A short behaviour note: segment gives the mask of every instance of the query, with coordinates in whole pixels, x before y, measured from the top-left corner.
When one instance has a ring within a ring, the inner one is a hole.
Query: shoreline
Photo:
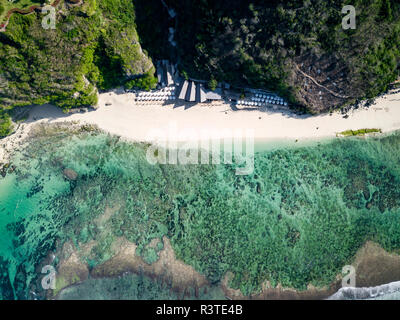
[[[151,104],[135,101],[134,93],[123,93],[115,91],[100,94],[98,105],[95,110],[82,113],[71,113],[65,114],[57,107],[50,105],[33,106],[29,113],[28,119],[20,123],[14,133],[0,141],[0,163],[7,162],[11,153],[19,148],[33,126],[38,123],[74,122],[74,123],[95,125],[105,132],[119,136],[127,141],[153,143],[162,139],[166,139],[170,142],[182,142],[231,138],[238,134],[243,137],[250,131],[256,143],[266,149],[282,144],[296,146],[337,137],[338,133],[347,130],[355,130],[367,128],[374,128],[381,129],[383,134],[400,129],[400,92],[386,94],[377,98],[371,106],[351,110],[344,116],[340,111],[319,115],[298,115],[293,112],[282,110],[240,110],[232,109],[231,105],[224,103],[198,104]]]
[[[67,123],[72,126],[95,125],[102,131],[120,136],[128,141],[147,141],[138,137],[143,137],[147,138],[146,134],[157,123],[161,126],[166,126],[172,121],[184,121],[177,124],[181,126],[193,124],[195,129],[202,130],[206,123],[212,129],[217,129],[216,125],[230,124],[235,125],[240,124],[240,128],[244,130],[247,124],[254,125],[257,133],[257,139],[263,139],[276,146],[278,139],[285,139],[294,145],[294,138],[289,136],[271,137],[268,130],[262,131],[257,131],[259,121],[264,120],[256,118],[260,114],[268,114],[261,111],[217,111],[230,106],[225,104],[220,104],[203,106],[199,105],[186,110],[182,107],[175,109],[171,106],[151,106],[137,105],[131,100],[132,94],[105,93],[100,96],[99,109],[85,113],[63,114],[60,109],[50,105],[33,107],[27,120],[19,124],[15,133],[0,142],[0,164],[2,155],[9,156],[11,152],[24,147],[33,128],[39,124],[54,124]],[[311,141],[320,141],[327,138],[336,139],[336,125],[345,125],[362,126],[351,128],[355,130],[368,126],[363,122],[359,122],[360,114],[365,117],[373,113],[378,116],[372,119],[373,123],[383,123],[386,127],[380,127],[384,135],[398,129],[396,125],[399,118],[395,116],[400,110],[400,93],[379,98],[377,103],[368,109],[351,110],[347,120],[338,112],[331,116],[327,115],[317,116],[298,116],[299,120],[293,115],[296,126],[290,128],[289,133],[304,137],[300,139],[301,144]],[[387,255],[373,247],[368,249],[368,261],[360,263],[361,273],[367,275],[374,274],[372,278],[367,280],[364,275],[357,282],[373,287],[375,284],[390,283],[386,280],[400,279],[397,272],[400,261],[396,256],[395,261],[388,261],[389,265],[397,265],[391,271],[381,275],[371,273],[367,266],[376,265]],[[304,295],[305,298],[319,297],[328,298],[328,291],[322,291],[317,288],[311,287],[305,291],[299,292],[293,289],[280,287],[272,288],[266,287],[263,293],[250,297],[256,299],[261,299],[282,297],[293,298]],[[299,128],[306,126],[305,121],[309,120],[322,122],[327,117],[332,120],[329,128],[331,135],[316,134],[312,136],[305,136],[305,132],[300,131],[296,132]],[[205,122],[201,119],[195,118],[202,112],[207,116],[215,115],[216,120]],[[284,117],[284,113],[276,111],[270,116]],[[232,299],[236,296],[236,291],[227,287],[226,291],[232,293]],[[146,115],[143,121],[131,123],[132,119],[141,120],[141,115]],[[173,114],[177,114],[176,118],[164,118],[166,114]],[[133,111],[129,116],[123,113],[124,109]],[[161,111],[157,114],[150,114],[156,108]],[[1,147],[3,143],[8,145],[9,150]],[[272,119],[267,118],[264,122],[271,124]],[[284,128],[275,134],[281,134],[285,132]],[[104,106],[111,101],[112,106]],[[241,118],[240,123],[237,118],[238,114]],[[131,104],[125,103],[128,98]],[[123,130],[127,130],[124,134],[120,134]],[[329,291],[329,296],[335,292]],[[175,138],[182,139],[182,135]],[[253,114],[256,114],[255,122]],[[332,286],[327,290],[333,290]]]

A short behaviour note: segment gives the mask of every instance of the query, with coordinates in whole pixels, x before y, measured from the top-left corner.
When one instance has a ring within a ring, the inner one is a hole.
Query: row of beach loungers
[[[177,90],[175,86],[169,86],[156,91],[146,92],[137,92],[135,101],[169,101],[177,99]],[[269,104],[275,105],[286,106],[289,104],[283,100],[284,99],[274,95],[260,94],[262,93],[255,93],[250,99],[246,100],[239,100],[235,103],[238,105],[251,106],[265,106]]]
[[[253,97],[252,95],[251,100],[239,100],[237,101],[237,105],[256,106],[263,106],[268,104],[286,106],[288,105],[287,101],[286,103],[283,98],[271,95],[257,93]]]
[[[175,87],[166,87],[162,89],[157,91],[149,92],[139,92],[136,96],[136,101],[161,101],[174,100],[176,99],[175,92]]]

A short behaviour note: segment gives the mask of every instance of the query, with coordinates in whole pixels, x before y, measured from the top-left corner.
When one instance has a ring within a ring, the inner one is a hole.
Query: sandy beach
[[[300,116],[288,111],[276,110],[235,110],[228,104],[221,103],[190,105],[169,105],[136,103],[134,94],[128,93],[109,92],[100,95],[97,109],[93,111],[65,114],[59,108],[50,105],[36,106],[32,107],[27,120],[19,124],[15,133],[0,141],[0,165],[7,162],[12,152],[23,148],[25,140],[32,128],[39,123],[53,123],[66,122],[95,125],[105,131],[131,141],[152,141],[152,133],[168,133],[168,129],[173,125],[177,130],[172,138],[180,142],[192,138],[184,132],[200,133],[206,131],[212,133],[212,138],[223,138],[227,132],[254,130],[254,139],[271,140],[303,141],[313,139],[335,138],[337,133],[350,129],[375,128],[380,129],[385,133],[400,129],[400,93],[389,93],[376,99],[375,103],[369,107],[349,111],[345,117],[340,111],[317,116],[304,115]],[[398,255],[386,252],[378,245],[367,243],[358,253],[352,265],[357,266],[358,283],[367,287],[399,280],[400,260]],[[342,283],[336,279],[330,286],[319,289],[310,285],[305,292],[279,286],[272,288],[265,286],[261,292],[251,297],[253,299],[322,299],[334,294]],[[133,272],[138,265],[137,261],[127,261],[123,252],[99,270],[98,277],[108,277],[108,267],[115,271],[114,264],[126,267]],[[242,299],[246,298],[237,290],[232,289],[222,281],[222,288],[226,297],[233,299]],[[186,265],[176,262],[179,272],[185,271],[189,277],[206,281]],[[149,275],[156,276],[154,270],[148,269]],[[128,254],[132,257],[132,252],[130,247]],[[86,265],[83,273],[87,276]],[[187,285],[179,283],[183,288]]]
[[[15,149],[26,136],[33,125],[40,122],[53,123],[63,121],[76,121],[83,124],[93,124],[106,131],[132,141],[154,141],[154,137],[161,134],[169,134],[168,139],[179,141],[185,141],[199,137],[206,131],[211,139],[219,139],[235,132],[241,132],[244,136],[247,130],[252,130],[255,139],[270,140],[285,139],[300,142],[305,139],[315,139],[335,137],[337,133],[350,129],[375,128],[381,129],[383,133],[400,129],[400,93],[389,93],[376,99],[375,103],[367,108],[360,108],[348,112],[348,117],[344,118],[340,112],[315,116],[305,115],[297,115],[291,112],[278,110],[235,110],[228,104],[220,103],[191,105],[157,104],[151,104],[143,102],[135,102],[135,95],[131,93],[121,93],[114,91],[100,94],[98,106],[96,110],[84,113],[63,114],[61,110],[51,105],[36,106],[32,108],[28,119],[20,124],[14,134],[0,141],[0,162],[4,162],[10,151]],[[176,128],[174,134],[167,130],[172,127]]]

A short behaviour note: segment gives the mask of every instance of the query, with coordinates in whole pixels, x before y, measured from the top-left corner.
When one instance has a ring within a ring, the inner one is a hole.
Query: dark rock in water
[[[258,181],[257,186],[257,193],[261,193],[261,185]]]
[[[363,191],[363,195],[365,200],[369,200],[370,196],[370,193],[368,189],[364,189]]]
[[[77,179],[78,175],[77,172],[76,172],[72,169],[67,168],[63,170],[63,173],[65,177],[69,180],[73,181]]]
[[[4,178],[7,174],[8,169],[10,169],[9,171],[10,173],[14,170],[11,170],[10,166],[10,164],[8,163],[4,164],[0,164],[0,175]]]

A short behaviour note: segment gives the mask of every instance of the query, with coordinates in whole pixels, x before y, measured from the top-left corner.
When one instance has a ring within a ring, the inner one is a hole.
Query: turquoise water
[[[279,283],[286,287],[305,289],[308,283],[319,285],[329,284],[367,239],[378,242],[386,249],[391,251],[400,249],[400,134],[394,134],[383,138],[355,139],[336,139],[329,142],[266,149],[255,154],[255,171],[249,175],[239,176],[235,174],[236,165],[150,165],[146,159],[146,146],[138,144],[129,144],[103,133],[82,132],[74,134],[60,129],[39,131],[23,152],[17,154],[12,161],[17,169],[0,180],[0,232],[4,235],[0,247],[0,291],[2,299],[29,298],[29,290],[38,291],[37,280],[40,275],[36,269],[41,260],[65,241],[72,240],[76,247],[95,239],[95,244],[86,260],[91,268],[109,259],[113,253],[112,244],[115,239],[122,236],[138,245],[137,253],[150,263],[158,259],[158,252],[163,246],[150,247],[150,240],[157,238],[162,243],[162,236],[168,236],[178,257],[206,276],[214,285],[230,270],[234,276],[230,285],[246,294],[258,291],[263,280],[269,280],[272,285]],[[116,208],[108,222],[100,227],[94,222],[109,207]],[[73,169],[78,175],[77,181],[70,181],[62,175],[65,168]]]
[[[37,163],[33,158],[30,163],[29,173],[25,172],[23,177],[14,174],[6,176],[0,183],[0,231],[3,236],[0,245],[0,259],[3,263],[2,267],[3,275],[9,282],[13,290],[18,268],[24,268],[24,281],[29,282],[33,273],[39,248],[50,248],[53,243],[53,238],[57,233],[57,226],[50,219],[52,216],[52,211],[43,203],[43,199],[48,199],[57,194],[61,194],[67,191],[68,185],[61,177],[49,174],[47,177],[42,170],[38,170]],[[45,235],[39,238],[34,236],[42,230],[46,230]],[[23,223],[27,217],[30,219],[28,224]],[[31,259],[26,260],[27,256]],[[5,265],[8,265],[5,270]]]

